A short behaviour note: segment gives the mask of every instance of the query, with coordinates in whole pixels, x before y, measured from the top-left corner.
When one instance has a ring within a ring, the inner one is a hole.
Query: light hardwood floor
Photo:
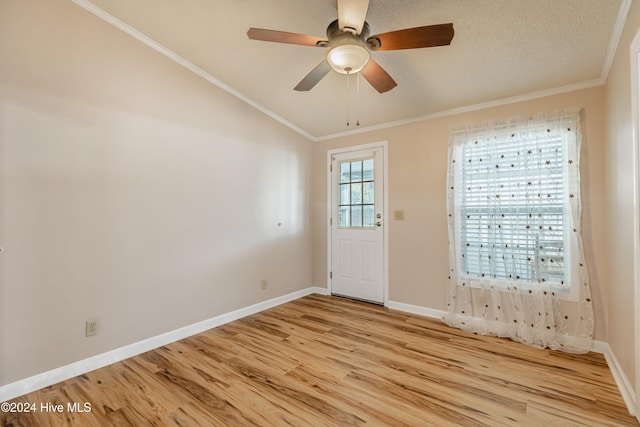
[[[3,426],[165,426],[278,426],[285,425],[340,426],[357,425],[428,426],[530,426],[621,426],[638,424],[628,413],[603,356],[593,353],[578,356],[533,348],[504,339],[480,336],[449,328],[438,321],[369,304],[336,297],[311,295],[18,398],[12,402],[61,404],[66,408],[62,413],[0,414]],[[92,412],[76,413],[67,411],[67,404],[90,402]]]

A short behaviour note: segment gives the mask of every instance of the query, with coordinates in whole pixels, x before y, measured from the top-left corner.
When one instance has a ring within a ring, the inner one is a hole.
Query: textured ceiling
[[[373,34],[411,27],[453,22],[455,33],[451,46],[411,50],[374,52],[373,56],[399,84],[392,90],[381,95],[362,79],[356,94],[356,81],[352,75],[348,94],[346,76],[332,72],[309,92],[297,92],[292,89],[308,72],[325,58],[326,49],[249,40],[246,34],[248,27],[266,28],[325,37],[326,26],[337,17],[336,0],[73,0],[90,9],[91,3],[101,9],[93,11],[104,17],[112,16],[152,41],[204,71],[232,91],[308,137],[318,139],[351,131],[405,121],[484,103],[570,87],[579,87],[600,84],[606,76],[611,45],[617,40],[619,26],[615,25],[624,0],[371,0],[367,17]],[[351,118],[351,126],[346,126],[348,112]],[[354,124],[356,118],[361,123],[358,129]]]

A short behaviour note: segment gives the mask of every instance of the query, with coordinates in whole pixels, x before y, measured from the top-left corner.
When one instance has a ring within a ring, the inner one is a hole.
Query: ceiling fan
[[[326,32],[327,39],[302,34],[259,28],[250,28],[247,33],[249,39],[309,46],[330,48],[326,58],[301,80],[294,89],[298,91],[309,91],[332,70],[342,74],[354,74],[358,72],[381,94],[394,88],[397,84],[389,74],[370,56],[369,51],[397,50],[441,46],[449,45],[454,35],[453,24],[451,23],[410,28],[370,36],[370,26],[365,20],[370,0],[337,0],[338,19],[329,24]]]

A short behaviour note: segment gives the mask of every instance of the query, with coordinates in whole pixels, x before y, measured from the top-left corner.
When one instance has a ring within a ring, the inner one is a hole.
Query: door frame
[[[634,37],[630,46],[631,104],[631,118],[632,144],[634,163],[633,171],[634,175],[634,187],[633,196],[634,218],[633,230],[634,236],[634,261],[633,265],[634,285],[634,325],[635,340],[634,350],[635,378],[633,379],[635,388],[635,416],[640,422],[640,306],[640,146],[640,92],[640,29]]]
[[[327,151],[327,161],[326,165],[327,177],[327,219],[326,223],[327,231],[327,268],[326,272],[327,282],[327,288],[330,294],[332,293],[332,280],[330,274],[332,270],[332,229],[330,221],[332,217],[332,191],[333,191],[331,170],[332,156],[339,154],[348,153],[368,149],[381,149],[383,158],[383,204],[382,209],[384,221],[383,222],[383,272],[382,276],[383,284],[383,305],[387,306],[388,300],[388,243],[389,223],[388,194],[388,141],[377,142],[333,149]]]

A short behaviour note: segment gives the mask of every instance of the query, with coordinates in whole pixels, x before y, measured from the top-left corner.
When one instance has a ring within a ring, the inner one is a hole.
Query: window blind
[[[481,142],[471,141],[461,144],[457,160],[461,162],[457,193],[461,271],[466,277],[481,279],[485,278],[537,282],[546,282],[565,285],[565,241],[567,236],[564,218],[566,199],[566,140],[561,136],[550,132],[547,138],[530,139],[516,134],[510,137]]]

